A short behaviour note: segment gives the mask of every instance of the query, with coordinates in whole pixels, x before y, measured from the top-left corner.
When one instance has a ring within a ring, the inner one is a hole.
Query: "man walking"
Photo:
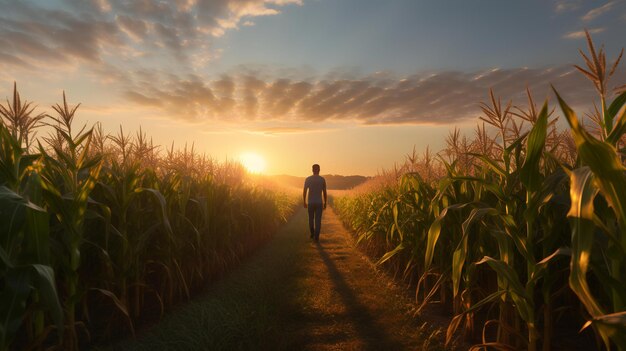
[[[304,208],[308,208],[308,217],[309,221],[310,237],[319,243],[319,237],[320,233],[322,212],[326,208],[327,200],[327,192],[325,179],[319,175],[320,171],[320,167],[317,163],[312,166],[313,175],[306,178],[304,185],[303,196]],[[307,190],[308,192],[308,203],[307,200]]]

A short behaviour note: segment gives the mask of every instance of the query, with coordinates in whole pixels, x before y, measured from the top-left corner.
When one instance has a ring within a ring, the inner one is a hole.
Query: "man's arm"
[[[327,194],[326,183],[324,179],[323,190],[323,195],[324,201],[323,208],[326,209],[327,201]]]
[[[303,191],[303,202],[304,208],[307,208],[306,196],[307,194],[307,184],[305,183]]]

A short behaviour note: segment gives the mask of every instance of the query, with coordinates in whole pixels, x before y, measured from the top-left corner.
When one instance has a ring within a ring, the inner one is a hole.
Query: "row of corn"
[[[521,109],[509,103],[504,104],[491,93],[491,102],[481,104],[484,114],[473,138],[462,137],[456,129],[447,138],[447,148],[435,157],[427,150],[423,157],[409,155],[404,166],[386,174],[387,180],[334,201],[342,219],[354,229],[359,241],[378,255],[380,263],[403,275],[415,288],[418,312],[435,301],[449,307],[453,316],[447,330],[447,343],[463,330],[468,340],[474,340],[474,349],[508,349],[549,350],[564,343],[562,335],[591,334],[589,344],[626,351],[626,170],[624,163],[626,120],[626,87],[607,89],[608,80],[615,72],[621,56],[607,69],[604,49],[597,51],[588,35],[589,53],[583,55],[587,68],[576,67],[594,83],[600,97],[596,110],[585,118],[576,114],[553,88],[558,108],[551,109],[547,102],[539,109],[528,92],[528,105]],[[560,130],[556,121],[560,113],[570,128]]]
[[[227,267],[264,241],[290,213],[293,201],[289,196],[254,185],[239,164],[217,162],[188,148],[160,150],[141,130],[135,135],[124,134],[121,128],[117,135],[106,136],[99,126],[77,126],[74,119],[78,106],[68,106],[64,95],[62,104],[53,106],[54,115],[36,114],[32,105],[21,100],[16,88],[11,100],[0,106],[0,274],[0,349],[34,349],[50,346],[65,350],[76,350],[82,345],[125,332],[132,333],[137,320],[158,318],[169,307],[190,295],[224,272]],[[36,131],[48,133],[37,138]]]

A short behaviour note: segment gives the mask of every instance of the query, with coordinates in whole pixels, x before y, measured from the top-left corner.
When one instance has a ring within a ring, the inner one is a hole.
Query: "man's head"
[[[312,170],[314,174],[318,175],[320,172],[320,166],[318,164],[314,164],[312,167]]]

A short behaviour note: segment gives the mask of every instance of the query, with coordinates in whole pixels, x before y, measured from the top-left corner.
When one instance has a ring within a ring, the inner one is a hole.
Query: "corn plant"
[[[621,283],[625,279],[624,242],[626,183],[622,146],[626,129],[626,94],[622,85],[611,102],[607,81],[617,69],[622,53],[607,70],[604,49],[596,50],[588,35],[589,54],[582,53],[587,68],[576,66],[595,86],[599,96],[599,107],[589,118],[596,125],[586,128],[558,94],[557,99],[571,131],[560,131],[547,101],[538,109],[528,89],[528,106],[521,107],[509,102],[504,103],[490,90],[488,103],[481,103],[483,113],[472,140],[465,138],[456,128],[447,138],[448,148],[436,158],[446,173],[426,172],[415,165],[415,151],[408,159],[401,182],[391,182],[386,186],[338,199],[334,203],[345,222],[356,230],[359,242],[374,247],[380,264],[394,262],[392,268],[406,267],[404,276],[412,282],[417,276],[416,297],[421,297],[417,311],[439,294],[438,302],[446,304],[449,293],[453,316],[446,337],[449,342],[460,327],[464,326],[466,338],[482,340],[473,348],[548,350],[552,348],[556,311],[576,311],[582,307],[587,313],[573,314],[584,328],[591,326],[603,341],[606,348],[624,349],[626,330],[626,292]],[[483,327],[481,332],[474,327],[477,320]],[[421,175],[440,174],[432,179]]]
[[[81,248],[84,237],[84,225],[89,195],[94,187],[101,168],[100,157],[90,158],[90,146],[92,134],[92,129],[81,128],[78,132],[72,130],[75,113],[79,105],[70,108],[63,92],[63,104],[53,106],[57,116],[52,118],[53,122],[52,126],[56,135],[55,143],[50,143],[50,155],[40,143],[40,151],[43,155],[42,182],[43,193],[49,212],[55,216],[58,223],[59,228],[54,239],[60,244],[60,252],[55,253],[57,264],[60,270],[65,292],[64,304],[66,325],[64,338],[64,345],[69,350],[78,349],[78,336],[76,332],[76,306],[81,297],[82,292],[79,283],[78,271],[81,260]]]
[[[584,305],[591,318],[588,323],[599,332],[608,349],[613,341],[620,350],[626,349],[626,291],[619,282],[626,278],[626,263],[623,258],[626,251],[626,170],[617,151],[616,146],[626,130],[626,92],[617,95],[612,102],[607,103],[607,87],[609,79],[615,71],[623,54],[623,49],[607,73],[605,55],[603,49],[596,51],[590,36],[586,33],[590,57],[581,52],[588,69],[577,66],[580,71],[593,82],[599,95],[601,108],[599,121],[600,133],[600,141],[584,129],[575,113],[558,93],[554,90],[563,113],[571,129],[578,152],[581,167],[569,171],[571,185],[570,191],[572,203],[568,216],[571,222],[572,232],[572,254],[569,284]],[[594,296],[587,283],[587,274],[590,264],[595,268],[597,276],[606,288],[606,295],[610,303],[605,305]],[[594,264],[592,250],[597,228],[601,228],[601,234],[608,236],[608,242],[600,241],[606,260]],[[608,205],[600,213],[594,203],[600,193]]]
[[[75,118],[78,106],[69,106],[64,93],[62,103],[53,106],[54,116],[35,115],[32,103],[22,101],[15,85],[13,99],[0,108],[0,307],[0,350],[45,347],[55,344],[66,350],[74,350],[126,329],[132,331],[137,320],[160,314],[175,303],[186,299],[220,275],[232,264],[269,237],[275,228],[290,216],[295,199],[274,190],[265,190],[248,180],[241,165],[217,162],[195,152],[193,145],[182,150],[169,149],[164,157],[141,129],[133,136],[120,130],[117,135],[106,135],[101,126],[76,128]],[[44,123],[51,131],[47,137],[35,138],[34,130]],[[38,145],[36,151],[30,147],[34,142]]]
[[[572,257],[569,281],[571,287],[578,296],[591,317],[590,323],[601,335],[608,349],[612,340],[621,349],[626,349],[626,292],[620,282],[626,278],[624,254],[626,250],[626,201],[624,195],[626,191],[626,171],[615,148],[615,143],[622,136],[626,122],[624,106],[626,94],[619,95],[605,112],[603,117],[605,141],[598,140],[582,128],[576,114],[555,91],[564,114],[573,132],[581,162],[584,166],[570,171],[572,205],[568,214],[572,224]],[[607,295],[611,303],[603,307],[601,302],[594,297],[588,285],[586,276],[590,263],[596,227],[602,228],[602,234],[609,236],[604,250],[607,257],[605,262],[594,265],[599,272],[606,271],[608,276],[603,276],[596,273],[607,288]],[[601,214],[596,212],[594,202],[599,194],[603,195],[608,205]]]
[[[49,311],[59,332],[62,332],[62,315],[55,284],[55,275],[50,263],[48,214],[41,206],[41,189],[38,183],[39,175],[33,164],[39,156],[30,157],[26,153],[18,136],[13,134],[0,123],[0,219],[0,278],[3,288],[0,294],[0,313],[3,317],[0,326],[0,350],[8,350],[21,325],[25,322],[26,314],[30,300],[36,306],[30,317],[26,320],[28,332],[31,339],[44,338],[51,330],[52,325],[46,323],[44,312]]]
[[[17,85],[14,81],[12,103],[7,99],[6,107],[0,103],[0,120],[4,119],[4,122],[8,132],[17,142],[22,147],[29,148],[35,137],[35,129],[39,127],[42,121],[45,117],[45,114],[41,113],[35,115],[34,111],[36,107],[30,102],[26,101],[22,102],[20,95],[17,89]]]

